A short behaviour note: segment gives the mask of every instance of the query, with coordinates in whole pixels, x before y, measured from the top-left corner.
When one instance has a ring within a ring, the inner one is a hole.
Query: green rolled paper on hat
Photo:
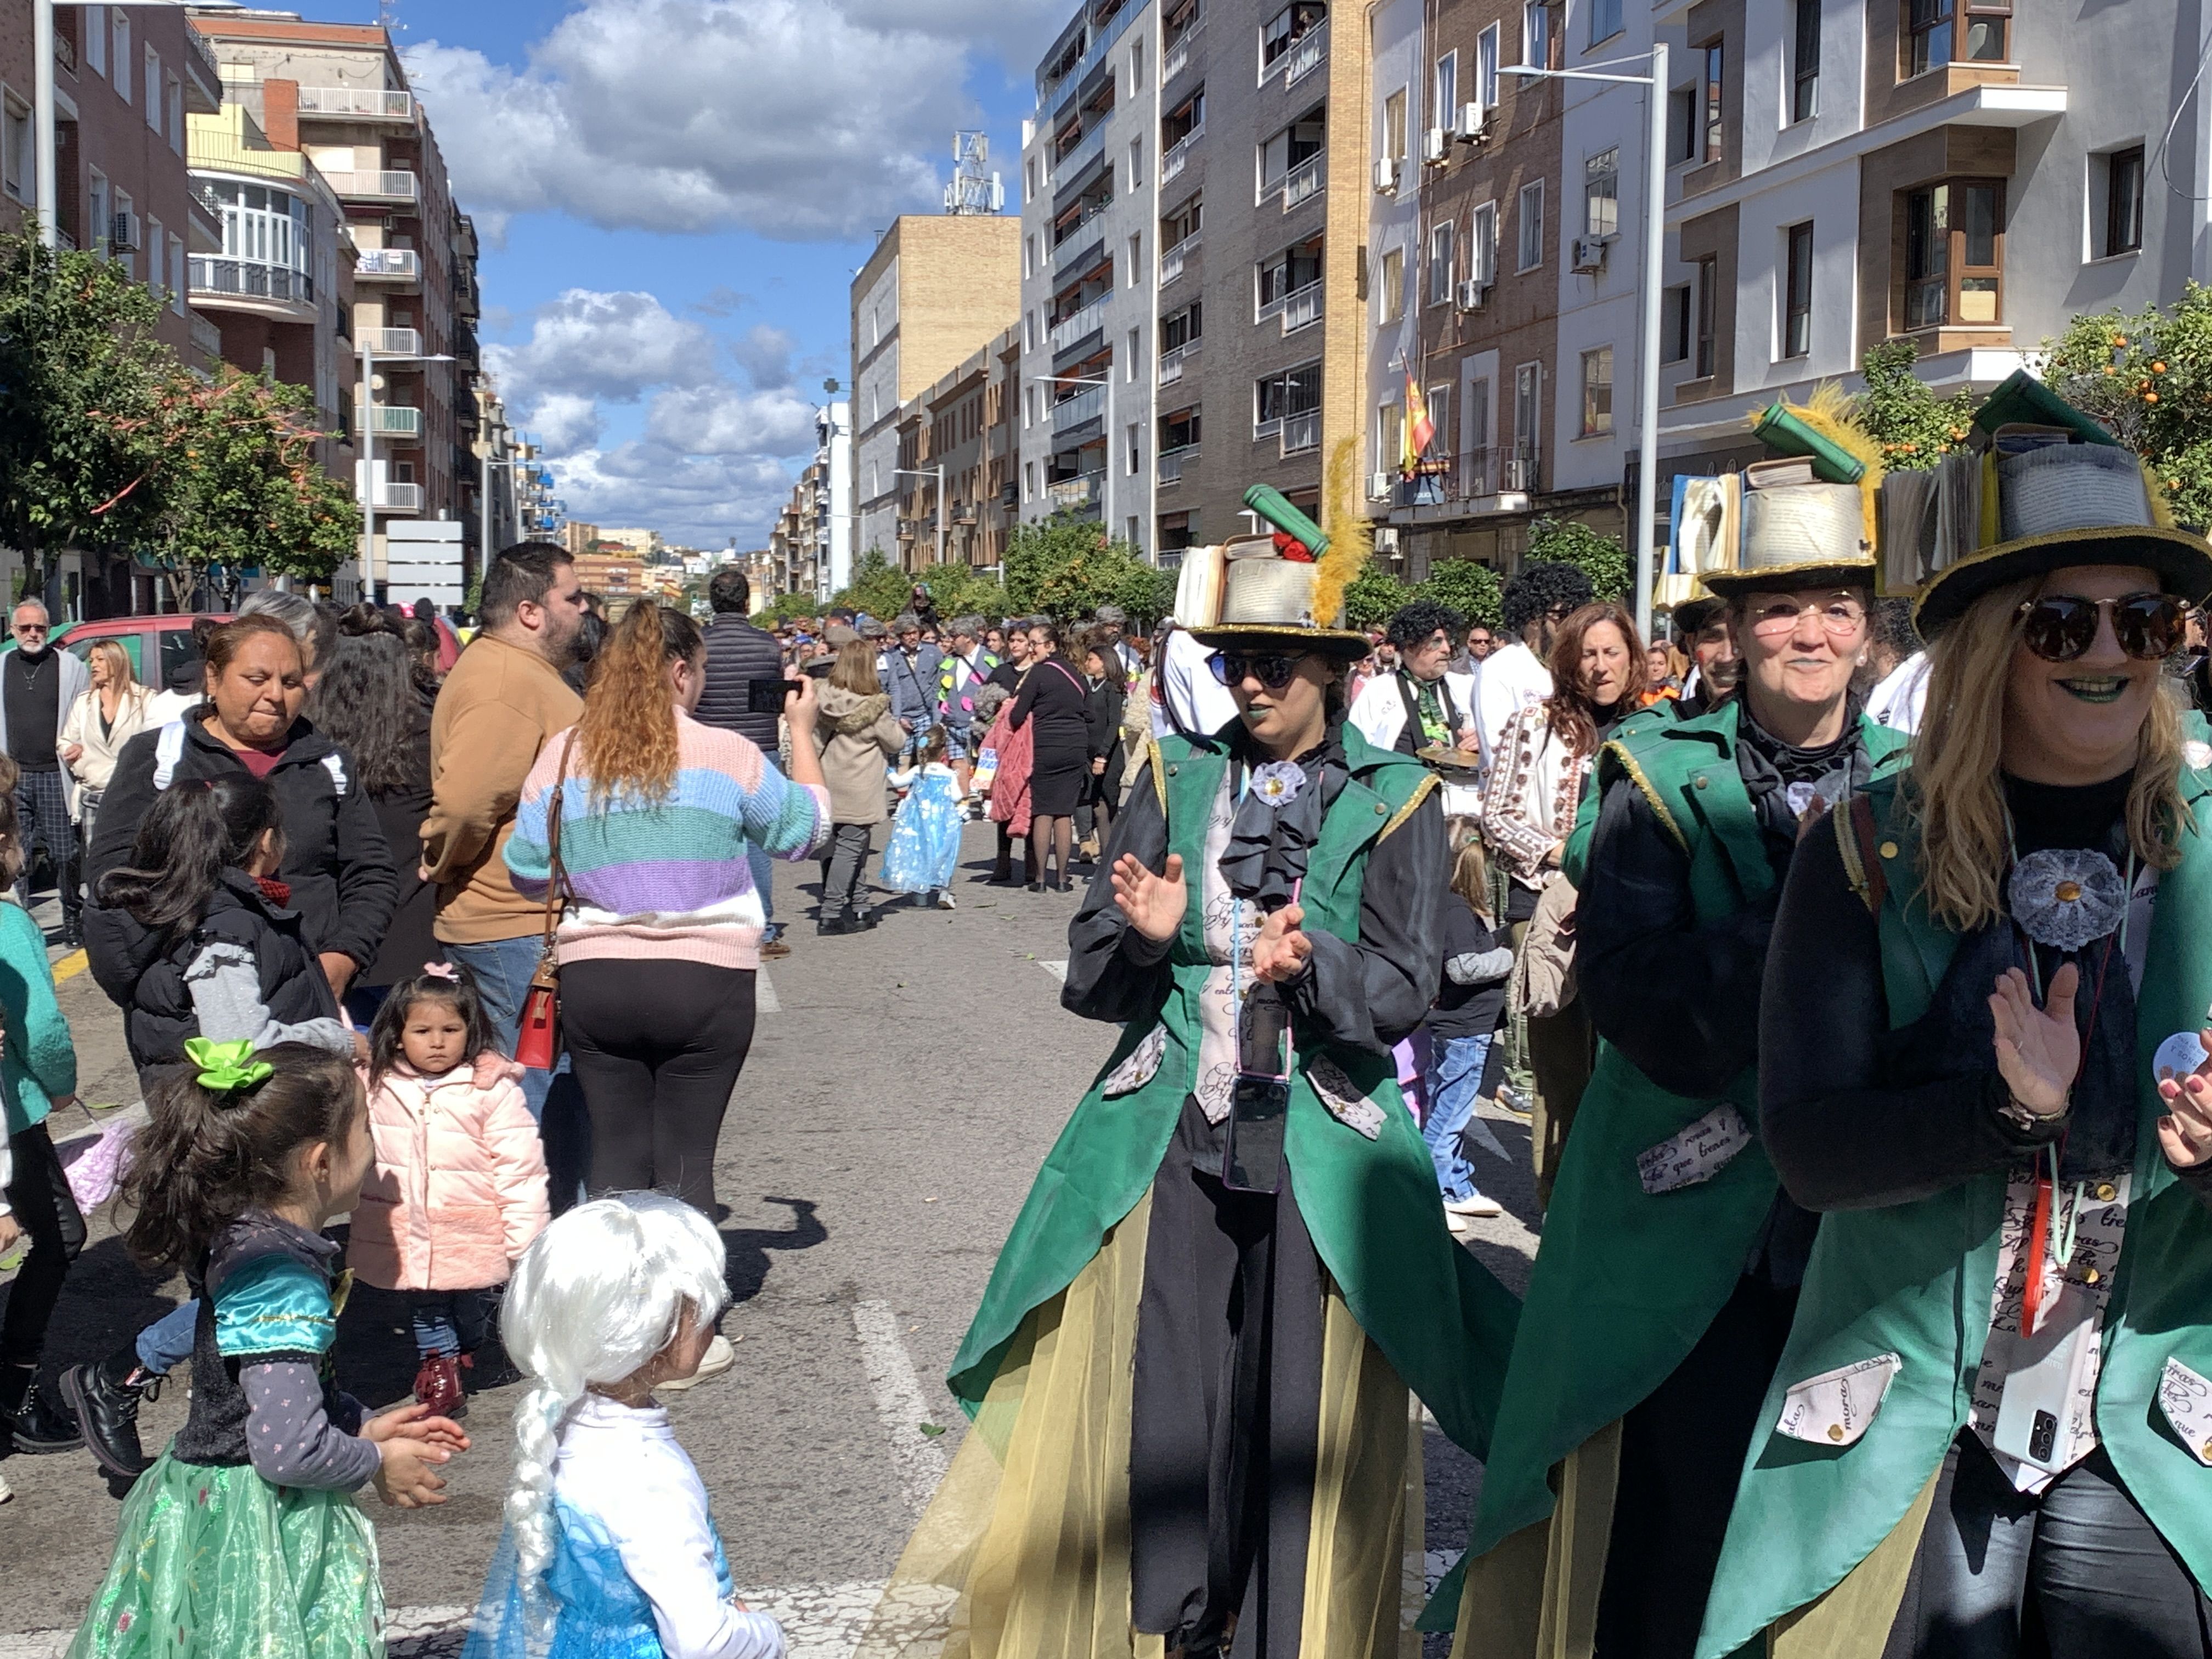
[[[1245,507],[1267,523],[1303,544],[1316,561],[1330,546],[1330,539],[1314,521],[1292,505],[1279,491],[1269,486],[1256,485],[1249,487],[1243,497]]]
[[[1779,400],[1762,413],[1753,426],[1753,436],[1778,455],[1810,459],[1815,476],[1825,483],[1857,484],[1866,471],[1862,462],[1791,411]]]

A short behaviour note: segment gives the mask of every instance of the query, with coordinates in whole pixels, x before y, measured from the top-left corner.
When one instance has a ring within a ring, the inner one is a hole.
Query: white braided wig
[[[686,1313],[710,1323],[727,1304],[726,1247],[711,1223],[692,1206],[659,1194],[634,1192],[574,1207],[544,1229],[516,1263],[504,1300],[501,1331],[510,1358],[532,1380],[515,1412],[516,1462],[506,1512],[517,1549],[519,1574],[532,1625],[550,1623],[552,1614],[541,1583],[555,1547],[550,1496],[560,1429],[567,1415],[592,1386],[616,1383],[636,1372],[678,1336]]]

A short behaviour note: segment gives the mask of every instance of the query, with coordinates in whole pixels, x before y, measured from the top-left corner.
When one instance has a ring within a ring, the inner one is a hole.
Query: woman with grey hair
[[[239,616],[267,615],[290,629],[306,653],[308,684],[312,688],[335,652],[339,630],[335,616],[304,595],[265,587],[250,595],[240,608]]]

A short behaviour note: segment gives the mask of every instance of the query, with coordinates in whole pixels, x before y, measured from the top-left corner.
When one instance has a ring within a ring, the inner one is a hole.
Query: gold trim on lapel
[[[1410,817],[1431,792],[1440,787],[1440,780],[1432,774],[1423,778],[1406,803],[1383,827],[1376,838],[1377,844],[1388,838]]]
[[[1610,741],[1606,746],[1657,815],[1665,829],[1686,854],[1689,851],[1688,841],[1658,789],[1651,782],[1630,750],[1617,741]]]

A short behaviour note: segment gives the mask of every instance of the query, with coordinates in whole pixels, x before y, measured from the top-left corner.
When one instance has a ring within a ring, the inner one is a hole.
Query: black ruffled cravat
[[[1305,783],[1287,800],[1272,800],[1257,788],[1245,787],[1236,809],[1228,844],[1217,866],[1226,886],[1236,897],[1253,903],[1264,915],[1290,903],[1304,873],[1329,803],[1348,775],[1339,737],[1334,731],[1323,742],[1296,760]],[[1240,743],[1234,762],[1245,775],[1267,763],[1270,757],[1247,753]]]

